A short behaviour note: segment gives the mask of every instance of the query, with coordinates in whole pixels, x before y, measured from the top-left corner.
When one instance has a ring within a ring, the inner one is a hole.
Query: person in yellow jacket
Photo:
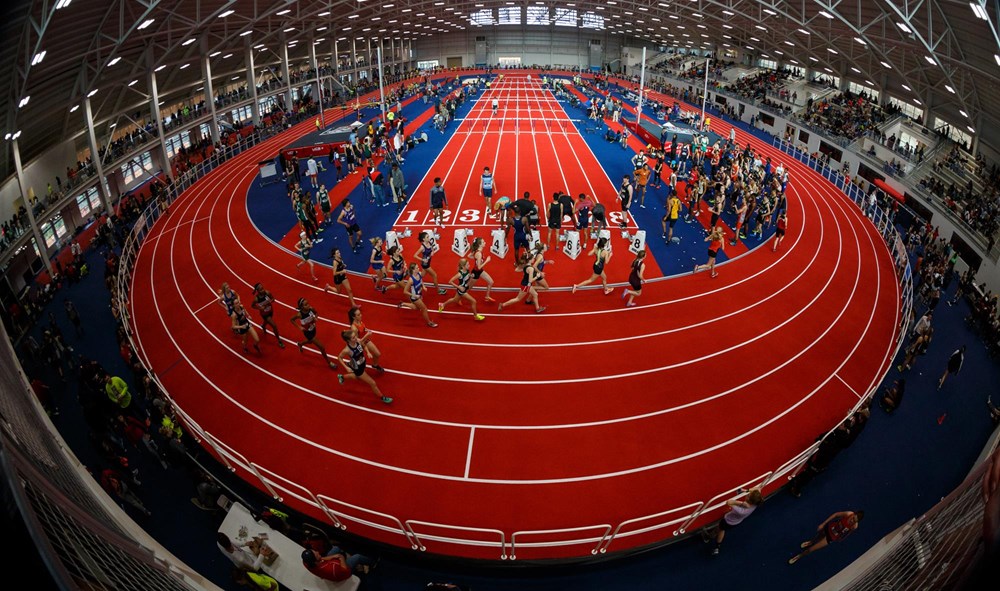
[[[120,377],[107,375],[104,380],[105,386],[105,390],[111,401],[118,405],[123,409],[127,408],[130,404],[131,400],[131,395],[128,390],[128,386]]]

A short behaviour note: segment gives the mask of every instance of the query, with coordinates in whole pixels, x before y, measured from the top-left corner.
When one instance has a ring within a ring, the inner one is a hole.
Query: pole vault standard
[[[383,85],[384,72],[383,68],[381,47],[377,47],[378,74],[378,78],[380,98],[382,119],[384,124],[386,120],[386,116],[385,99]]]
[[[637,125],[641,125],[641,118],[644,93],[644,85],[646,61],[646,48],[642,47],[642,56],[640,80],[639,93],[636,112],[637,114]]]
[[[705,126],[705,122],[707,102],[707,94],[708,78],[710,62],[710,58],[706,58],[705,67],[705,77],[703,95],[703,103],[700,129],[704,130]]]

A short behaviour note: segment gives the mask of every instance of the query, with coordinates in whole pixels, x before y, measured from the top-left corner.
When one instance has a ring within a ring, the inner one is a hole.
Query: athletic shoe
[[[386,404],[390,404],[393,402],[393,398],[385,396],[381,396],[381,401]]]
[[[445,306],[444,303],[439,303],[438,307],[438,311],[441,312],[443,312]]]
[[[278,340],[278,344],[279,348],[284,349],[285,347],[284,341]]]
[[[315,244],[316,242],[317,244],[323,242],[324,239],[323,238],[319,238],[315,240]]]
[[[627,307],[634,307],[637,305],[634,301],[626,304]]]
[[[403,302],[398,302],[397,305],[397,309],[401,309],[403,306]]]
[[[710,553],[711,556],[718,556],[720,552],[720,548],[717,546],[712,549]]]
[[[697,273],[699,271],[698,266],[698,264],[695,264],[693,269],[693,273]]]
[[[662,239],[666,240],[666,234],[664,233],[662,233],[661,236]]]
[[[378,372],[383,373],[385,372],[385,369],[380,365],[373,365],[372,367],[378,371]]]
[[[481,321],[485,320],[485,316],[484,316],[480,314],[476,314],[473,319],[477,321]]]
[[[444,295],[447,293],[447,289],[443,288],[439,288],[437,291],[439,295]]]
[[[613,290],[613,288],[608,288],[604,289],[604,295],[609,295]]]
[[[538,314],[542,313],[548,308],[544,307],[540,307],[535,310],[535,313]]]
[[[343,384],[345,379],[344,376],[345,375],[339,374],[337,376],[339,384]]]
[[[795,564],[799,559],[802,555],[798,555],[794,556],[788,560],[788,564],[791,565]]]
[[[624,288],[621,295],[621,298],[624,300],[628,294],[628,289],[626,288]]]
[[[718,273],[716,272],[712,272],[710,276],[712,278],[714,278],[718,276]]]
[[[800,544],[800,548],[804,549],[812,545],[812,542],[810,541],[805,541]]]
[[[645,208],[644,204],[640,204],[640,208],[644,208],[643,209]]]
[[[486,302],[489,302],[492,303],[497,301],[494,298],[487,296],[485,299]]]
[[[428,324],[427,322],[427,326],[431,328],[435,328],[438,327],[438,324],[433,322],[429,322]]]
[[[297,346],[300,353],[301,355],[303,352],[303,347],[301,343],[297,343]]]

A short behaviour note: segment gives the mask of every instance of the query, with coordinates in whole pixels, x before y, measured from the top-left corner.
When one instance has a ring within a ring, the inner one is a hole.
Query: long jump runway
[[[397,310],[395,299],[378,294],[363,275],[351,280],[387,372],[375,379],[394,404],[384,405],[357,381],[341,386],[315,350],[296,351],[301,334],[289,321],[299,298],[306,297],[320,314],[318,338],[333,356],[344,346],[339,334],[347,325],[345,297],[322,292],[330,272],[320,268],[318,285],[296,266],[297,258],[260,234],[248,217],[245,198],[258,164],[311,126],[307,122],[232,159],[181,195],[144,244],[133,272],[132,319],[141,352],[206,448],[232,465],[241,476],[305,513],[373,539],[444,554],[493,559],[517,555],[517,560],[582,556],[648,545],[717,518],[722,504],[738,488],[768,481],[771,489],[785,482],[786,465],[847,414],[881,379],[892,360],[899,321],[899,288],[890,256],[876,229],[841,192],[808,168],[739,130],[736,138],[790,167],[789,234],[777,253],[765,245],[719,267],[719,277],[687,273],[647,284],[636,308],[624,309],[618,296],[558,289],[542,294],[549,311],[536,316],[528,306],[497,314],[475,291],[486,320],[478,324],[460,307],[438,315],[435,304],[449,297],[429,291],[425,299],[439,328],[427,328],[413,311]],[[484,164],[497,170],[498,195],[529,191],[543,203],[555,190],[591,191],[613,210],[614,186],[558,104],[529,77],[508,74],[474,104],[396,222],[397,229],[429,227],[424,196],[434,175],[443,177],[454,216],[441,233],[463,226],[488,231],[488,219],[460,219],[465,210],[485,214],[477,183]],[[279,350],[272,335],[262,340],[263,355],[245,354],[214,294],[227,281],[249,305],[252,285],[261,281],[276,297],[275,316],[287,346]],[[559,289],[585,278],[590,261],[555,255],[560,273],[549,282]],[[625,240],[612,233],[617,266],[608,273],[612,281],[624,281],[630,257]],[[517,287],[509,256],[490,267],[499,287]],[[443,249],[438,272],[446,281],[458,259]],[[494,115],[490,103],[495,96],[506,104]]]

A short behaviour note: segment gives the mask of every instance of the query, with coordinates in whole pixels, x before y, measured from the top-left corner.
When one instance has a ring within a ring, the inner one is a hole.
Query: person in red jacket
[[[301,558],[306,569],[319,578],[336,582],[346,581],[354,574],[367,574],[375,563],[369,558],[360,554],[349,555],[334,545],[324,556],[313,549],[305,549],[302,553]]]

